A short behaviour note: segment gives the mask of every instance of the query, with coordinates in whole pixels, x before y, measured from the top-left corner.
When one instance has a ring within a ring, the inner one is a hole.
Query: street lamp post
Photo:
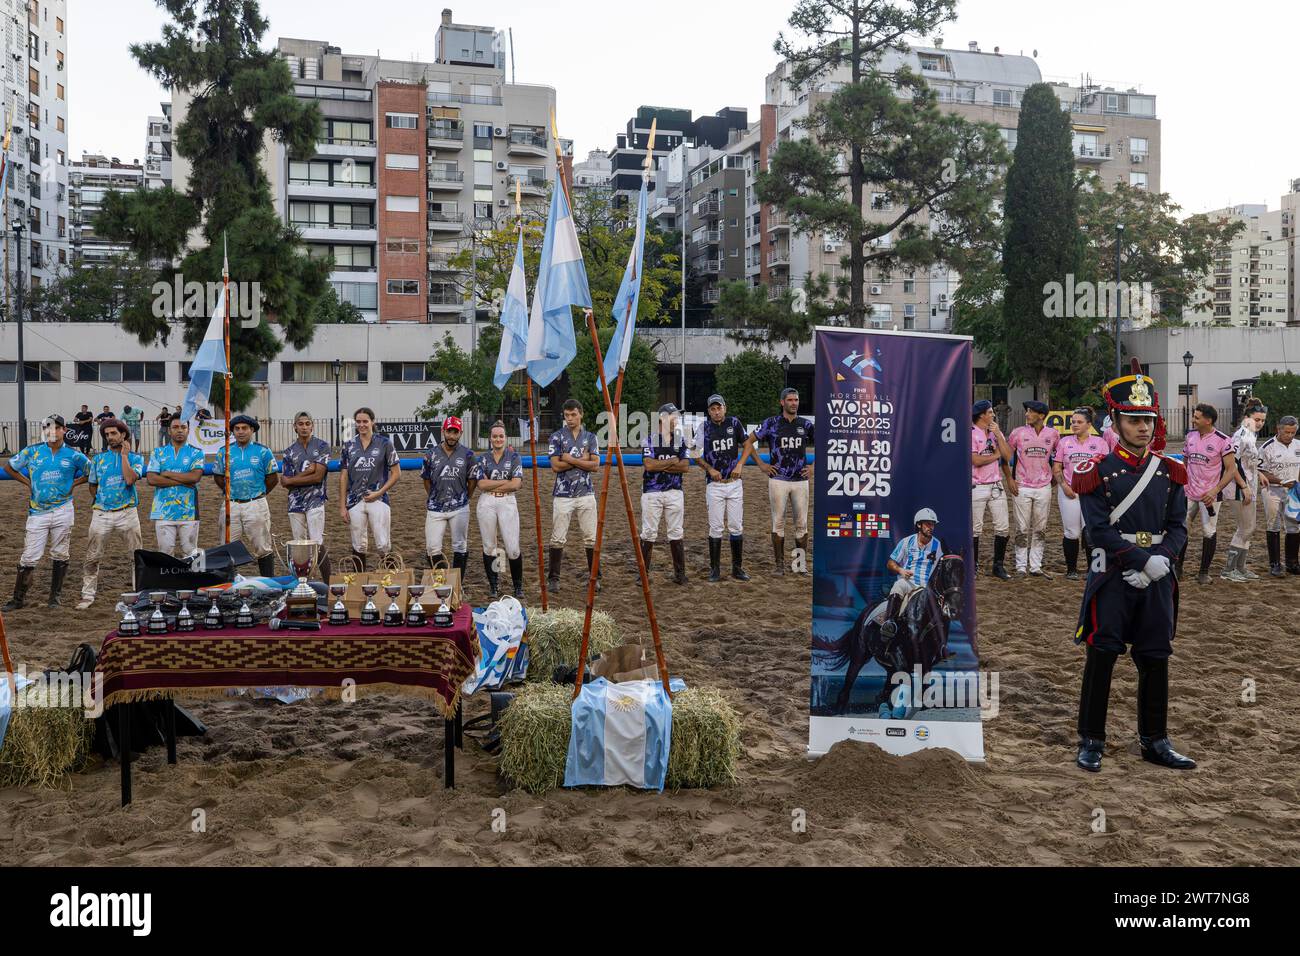
[[[783,388],[788,388],[788,377],[789,369],[792,363],[791,359],[788,355],[783,357],[780,361],[781,366],[783,370]]]
[[[24,314],[25,308],[23,274],[23,241],[24,226],[19,222],[13,226],[17,250],[16,320],[17,324],[17,361],[16,374],[17,394],[18,437],[19,452],[27,446],[27,430],[25,392],[24,327]]]
[[[1124,223],[1116,223],[1116,283],[1115,322],[1115,352],[1116,360],[1115,373],[1117,378],[1122,375],[1122,352],[1120,336],[1122,309],[1121,305],[1122,301],[1121,285],[1122,281],[1121,261],[1122,243],[1125,227]]]
[[[1183,360],[1186,370],[1186,427],[1185,431],[1190,431],[1191,427],[1191,398],[1190,371],[1194,361],[1194,355],[1189,351],[1183,355]]]
[[[336,358],[332,363],[332,368],[335,384],[335,395],[336,413],[334,417],[333,436],[335,449],[340,447],[340,427],[341,419],[340,396],[340,382],[343,365],[342,361]]]

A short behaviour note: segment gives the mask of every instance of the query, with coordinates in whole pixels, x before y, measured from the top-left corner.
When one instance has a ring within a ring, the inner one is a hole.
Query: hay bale
[[[529,682],[550,682],[557,667],[578,667],[585,610],[557,608],[544,612],[537,608],[528,608],[528,620],[529,663],[528,678]],[[588,658],[598,655],[622,643],[618,627],[614,619],[606,612],[594,611],[588,645]]]
[[[563,785],[571,725],[572,687],[546,683],[529,684],[506,709],[501,720],[501,772],[514,785],[536,795]],[[740,717],[724,696],[716,690],[691,688],[675,695],[673,702],[673,723],[666,786],[672,789],[708,788],[736,783],[740,751]]]
[[[23,706],[13,711],[0,756],[0,786],[32,786],[42,789],[53,789],[68,782],[68,775],[82,768],[87,760],[93,735],[93,722],[86,719],[84,709],[37,706]],[[33,688],[19,693],[31,693]]]

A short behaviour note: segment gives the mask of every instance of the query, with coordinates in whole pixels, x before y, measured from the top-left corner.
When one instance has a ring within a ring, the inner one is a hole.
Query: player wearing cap
[[[1053,480],[1052,461],[1061,434],[1044,423],[1050,409],[1044,402],[1031,400],[1024,403],[1026,424],[1013,430],[1007,441],[1012,451],[1013,502],[1018,534],[1016,557],[1017,574],[1046,578],[1050,576],[1043,570],[1042,561],[1047,524],[1050,513],[1051,487]]]
[[[483,560],[491,597],[499,596],[499,575],[495,565],[498,535],[509,563],[515,598],[521,600],[525,597],[523,585],[523,565],[520,547],[520,518],[515,494],[523,483],[522,459],[516,450],[507,446],[506,425],[498,420],[490,430],[490,453],[476,456],[473,474],[479,492],[477,516],[483,552]]]
[[[327,482],[330,448],[322,439],[314,437],[314,423],[310,415],[304,411],[295,415],[294,428],[297,438],[283,453],[281,485],[288,489],[288,512],[293,540],[316,542],[319,547],[317,561],[322,581],[329,582],[331,566],[325,538],[325,522],[327,498]]]
[[[134,553],[142,546],[136,483],[145,472],[143,456],[131,451],[132,437],[127,424],[119,420],[108,420],[100,424],[101,435],[109,450],[98,455],[92,460],[88,480],[95,492],[88,545],[84,560],[81,598],[76,610],[85,610],[93,604],[96,597],[100,563],[107,541],[116,532],[123,534],[127,553],[132,556],[132,589],[134,589]]]
[[[1075,410],[1071,417],[1071,432],[1060,439],[1054,455],[1053,472],[1058,489],[1057,498],[1063,529],[1062,545],[1065,559],[1067,580],[1079,580],[1078,561],[1084,524],[1079,497],[1073,490],[1071,482],[1076,468],[1092,458],[1109,453],[1110,449],[1105,439],[1092,432],[1093,409],[1085,406]]]
[[[1280,578],[1284,573],[1300,574],[1300,524],[1286,514],[1286,503],[1292,489],[1300,477],[1300,442],[1297,438],[1298,423],[1296,418],[1288,415],[1279,419],[1275,435],[1259,446],[1260,457],[1259,474],[1264,493],[1267,540],[1270,563],[1270,575]],[[1285,572],[1282,563],[1282,536],[1285,529]]]
[[[1171,769],[1193,769],[1196,762],[1175,751],[1167,735],[1168,667],[1177,620],[1177,582],[1171,568],[1186,539],[1186,469],[1178,462],[1158,454],[1164,447],[1163,421],[1159,416],[1159,397],[1134,358],[1134,374],[1114,380],[1103,391],[1122,443],[1113,452],[1093,458],[1074,469],[1073,490],[1079,495],[1091,546],[1104,551],[1104,560],[1091,561],[1075,641],[1086,644],[1086,659],[1079,705],[1077,766],[1090,772],[1101,770],[1110,685],[1117,657],[1129,646],[1138,671],[1137,698],[1139,743],[1143,760]]]
[[[26,486],[29,496],[24,546],[19,561],[13,597],[2,609],[8,611],[23,608],[36,566],[48,546],[53,564],[48,607],[57,607],[68,567],[71,534],[75,518],[72,494],[75,487],[87,482],[91,465],[86,456],[65,444],[66,425],[61,415],[51,415],[43,421],[42,443],[27,446],[5,463],[4,468],[10,477]]]
[[[577,515],[585,544],[589,576],[593,562],[597,520],[597,509],[591,475],[599,469],[598,444],[595,435],[583,428],[583,407],[579,401],[571,398],[563,404],[564,426],[551,435],[548,450],[551,468],[555,475],[553,490],[553,524],[548,566],[548,592],[559,593],[561,565],[569,527],[573,517]]]
[[[743,467],[752,450],[748,443],[744,425],[737,417],[728,415],[725,399],[718,393],[708,398],[708,418],[698,426],[692,446],[699,450],[700,460],[706,474],[706,503],[709,531],[710,563],[710,582],[721,581],[721,556],[723,531],[729,534],[732,560],[732,578],[747,582],[751,577],[743,570]]]
[[[146,473],[146,481],[153,490],[150,519],[153,520],[158,550],[173,555],[178,547],[182,556],[191,554],[198,549],[199,530],[198,487],[203,476],[204,454],[200,449],[188,444],[189,424],[178,415],[168,421],[168,443],[151,453]]]
[[[1257,436],[1266,423],[1268,410],[1258,398],[1250,398],[1243,410],[1242,422],[1232,440],[1238,468],[1239,505],[1234,535],[1227,551],[1227,561],[1222,577],[1238,583],[1252,581],[1260,577],[1247,567],[1250,546],[1257,526],[1257,501],[1260,496],[1261,478],[1259,471],[1261,456]]]
[[[986,509],[991,513],[995,537],[992,568],[992,574],[1002,580],[1011,579],[1004,564],[1010,531],[1008,494],[1014,494],[1014,483],[1008,466],[1013,454],[998,425],[992,402],[981,400],[973,404],[971,441],[974,566],[978,569],[981,533]]]
[[[1222,490],[1237,480],[1238,474],[1231,438],[1216,428],[1217,410],[1209,404],[1198,404],[1193,411],[1193,430],[1186,435],[1183,452],[1183,460],[1188,473],[1186,492],[1189,504],[1188,519],[1199,512],[1202,529],[1201,561],[1197,580],[1202,586],[1211,583],[1210,568],[1217,548],[1217,525],[1223,497]],[[1185,542],[1177,562],[1180,581],[1188,546]]]
[[[681,431],[680,412],[674,404],[668,403],[659,408],[657,433],[647,436],[643,449],[643,494],[641,502],[642,524],[640,544],[645,566],[649,571],[654,544],[658,539],[660,522],[664,522],[674,569],[674,582],[680,585],[688,584],[683,537],[684,513],[684,497],[681,477],[689,471],[686,443]]]
[[[913,524],[915,533],[899,540],[887,562],[888,571],[899,576],[891,589],[880,635],[887,640],[897,635],[897,618],[908,595],[926,586],[942,555],[942,545],[933,535],[939,519],[933,509],[925,508],[916,513]]]
[[[364,571],[369,541],[372,536],[377,553],[384,557],[391,551],[391,508],[388,494],[400,477],[400,458],[390,438],[374,431],[375,416],[371,408],[363,407],[354,412],[355,436],[345,443],[341,452],[339,505],[341,518],[349,528],[353,556]]]
[[[266,578],[274,575],[275,561],[271,530],[271,516],[267,496],[277,485],[281,468],[274,453],[267,447],[252,439],[261,430],[257,418],[242,414],[231,419],[231,429],[235,442],[229,446],[230,467],[227,469],[225,444],[218,452],[212,472],[215,483],[224,494],[229,472],[231,509],[230,514],[231,539],[242,541],[258,562],[259,574]],[[219,517],[219,526],[224,538],[225,524],[225,510],[222,506]]]
[[[421,473],[426,492],[427,508],[425,527],[426,552],[433,567],[436,556],[446,561],[442,552],[444,536],[450,531],[453,552],[451,566],[459,571],[462,586],[467,578],[468,552],[469,505],[477,483],[474,476],[476,457],[470,449],[459,442],[464,427],[458,416],[449,416],[443,421],[441,429],[442,441],[428,450],[424,458]]]
[[[761,470],[769,479],[769,500],[772,518],[772,542],[776,575],[785,575],[785,515],[788,507],[793,513],[797,545],[808,561],[808,523],[809,483],[813,469],[806,461],[808,448],[813,439],[814,427],[812,422],[798,415],[800,399],[797,389],[787,388],[781,392],[782,413],[765,420],[746,442],[745,455],[754,454]],[[760,441],[768,442],[770,463],[759,459],[755,450]]]

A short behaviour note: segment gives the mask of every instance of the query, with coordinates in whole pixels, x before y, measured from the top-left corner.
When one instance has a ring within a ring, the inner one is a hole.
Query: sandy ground
[[[134,805],[120,809],[117,765],[96,760],[63,791],[0,790],[0,862],[4,864],[805,864],[1293,864],[1300,853],[1300,694],[1294,621],[1300,578],[1235,585],[1220,580],[1186,587],[1172,673],[1171,730],[1176,744],[1201,762],[1200,770],[1179,775],[1142,763],[1135,754],[1134,668],[1121,660],[1113,690],[1108,753],[1102,774],[1089,776],[1073,767],[1074,722],[1082,655],[1071,642],[1081,585],[1063,580],[1003,583],[983,575],[976,585],[982,665],[1000,675],[1000,713],[985,724],[987,764],[970,766],[948,751],[895,759],[868,744],[842,744],[816,763],[805,759],[811,590],[808,576],[773,577],[764,478],[752,468],[745,479],[750,583],[708,584],[702,476],[693,471],[687,485],[690,585],[682,589],[666,581],[663,548],[656,555],[654,595],[673,674],[724,690],[744,715],[744,752],[739,786],[703,792],[559,791],[540,797],[502,790],[492,759],[469,745],[459,760],[455,792],[442,787],[442,725],[429,706],[412,699],[371,697],[354,704],[226,701],[187,704],[210,728],[206,739],[182,739],[179,766],[167,767],[160,748],[137,759]],[[38,606],[8,616],[15,657],[31,666],[64,665],[77,641],[97,642],[115,623],[111,597],[129,581],[125,554],[105,561],[99,603],[87,613],[74,611],[89,510],[82,490],[65,608],[52,616],[43,606],[49,559],[37,571]],[[614,614],[628,635],[649,637],[615,484],[604,589],[597,606]],[[412,563],[423,547],[422,494],[414,474],[406,473],[395,495],[395,543]],[[9,518],[0,534],[0,591],[7,597],[22,537],[21,491],[0,482],[0,502]],[[580,606],[582,551],[574,526],[559,604]],[[1059,524],[1053,514],[1049,568],[1060,572]],[[331,515],[329,533],[334,553],[344,550],[343,526]],[[526,540],[532,535],[532,495],[520,494]],[[273,503],[278,534],[288,535],[282,491]],[[482,563],[474,560],[468,583],[483,596]],[[206,484],[203,513],[216,514],[217,491]],[[1236,521],[1230,512],[1219,526],[1224,547]],[[1258,572],[1265,553],[1262,530],[1252,551]],[[1255,681],[1257,703],[1241,700],[1245,680]],[[205,810],[206,832],[192,832],[194,810]],[[526,548],[529,589],[535,598],[535,562]],[[202,540],[214,544],[216,522],[207,521]],[[1098,810],[1105,813],[1105,833],[1093,832]],[[802,810],[806,832],[791,826]]]

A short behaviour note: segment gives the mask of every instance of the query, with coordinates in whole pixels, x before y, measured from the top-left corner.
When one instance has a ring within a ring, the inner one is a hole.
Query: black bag
[[[139,591],[158,590],[193,590],[232,582],[237,568],[255,562],[243,543],[236,541],[229,544],[204,551],[201,571],[196,569],[189,558],[179,559],[167,554],[140,549],[135,552],[135,580]]]

